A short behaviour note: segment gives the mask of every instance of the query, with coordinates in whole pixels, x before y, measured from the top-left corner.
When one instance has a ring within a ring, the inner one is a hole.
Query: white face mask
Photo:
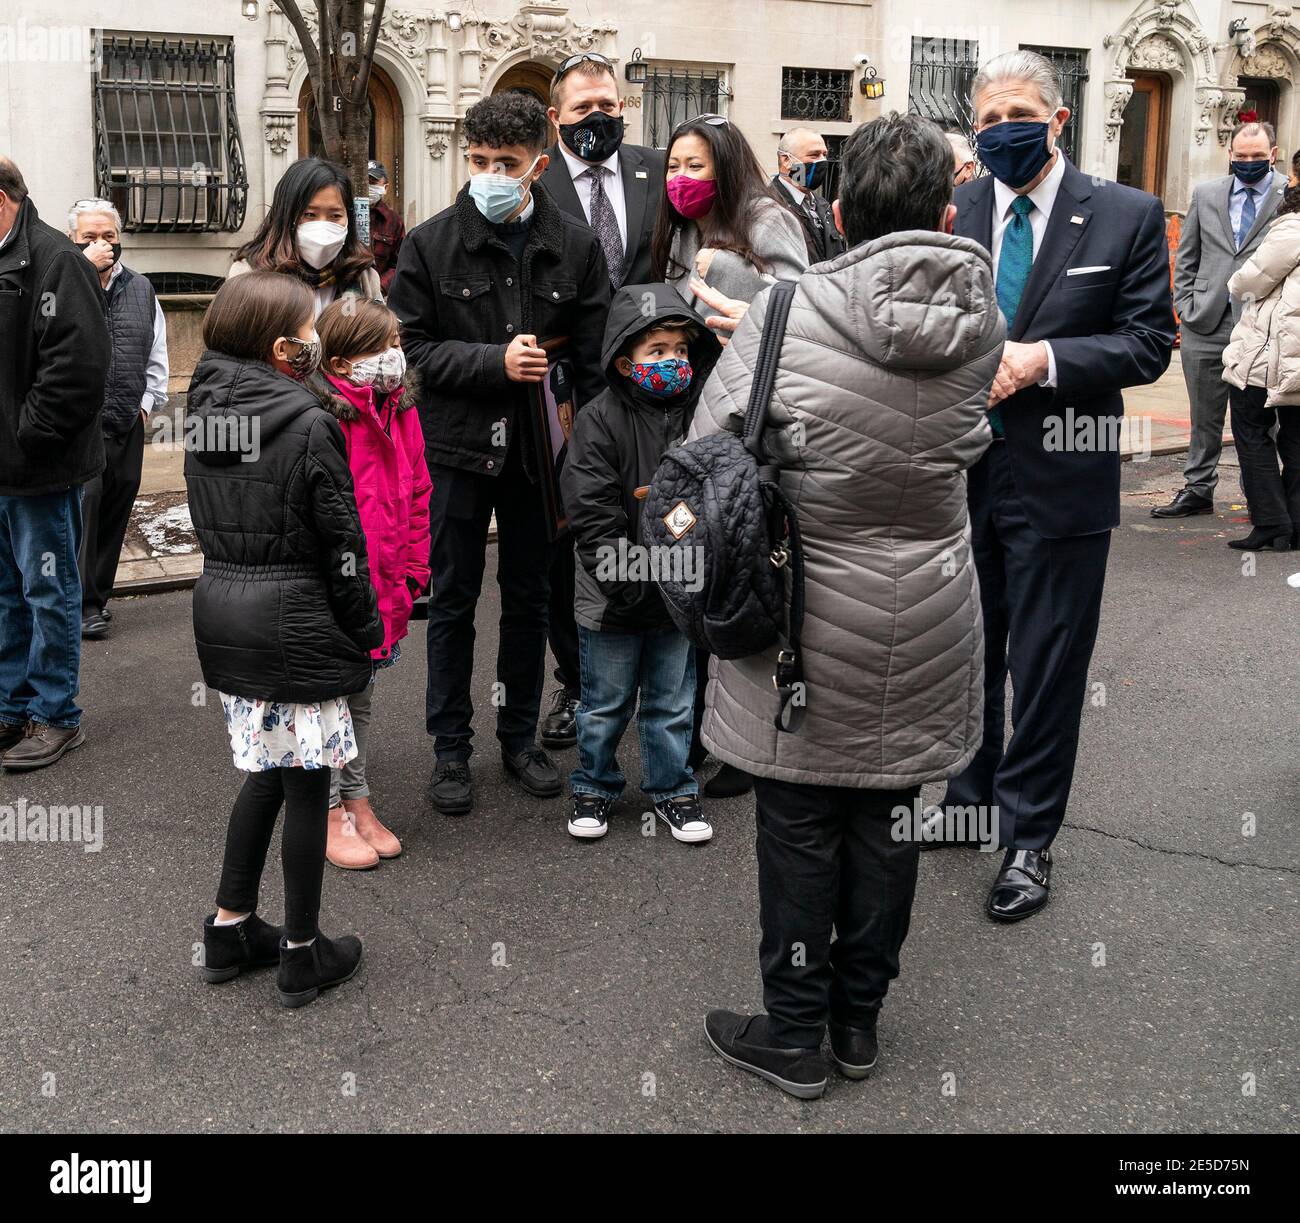
[[[304,262],[317,270],[321,270],[331,264],[342,249],[348,233],[346,226],[327,221],[320,220],[303,223],[298,226],[296,235],[299,253]]]
[[[401,385],[406,369],[406,362],[403,349],[392,347],[377,355],[354,362],[347,377],[353,384],[361,387],[372,386],[381,393],[388,394]]]
[[[385,194],[385,189],[377,185],[370,185],[368,190],[370,203],[373,205],[379,203],[383,198]]]

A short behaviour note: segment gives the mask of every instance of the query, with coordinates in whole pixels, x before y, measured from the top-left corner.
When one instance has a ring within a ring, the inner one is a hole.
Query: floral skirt
[[[319,703],[287,703],[245,698],[220,693],[236,769],[254,772],[277,768],[340,768],[357,755],[354,729],[346,697],[329,698]]]

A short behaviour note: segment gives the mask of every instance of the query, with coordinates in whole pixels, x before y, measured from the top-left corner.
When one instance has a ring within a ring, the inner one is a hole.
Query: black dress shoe
[[[778,1046],[769,1039],[767,1014],[742,1015],[723,1010],[713,1010],[708,1013],[705,1022],[706,1036],[714,1050],[729,1063],[764,1078],[792,1096],[805,1100],[821,1098],[827,1083],[827,1066],[819,1050]]]
[[[550,711],[543,723],[540,735],[542,746],[555,750],[562,750],[575,746],[577,739],[576,712],[579,700],[578,696],[570,693],[566,688],[561,687],[555,692]]]
[[[1228,541],[1228,547],[1236,550],[1253,551],[1269,550],[1279,552],[1289,552],[1292,548],[1292,535],[1289,528],[1263,527],[1255,527],[1248,536],[1241,539]]]
[[[991,918],[1004,922],[1014,922],[1032,915],[1044,907],[1049,899],[1051,864],[1050,850],[1012,850],[1008,851],[1001,870],[989,894],[986,910]]]
[[[705,796],[712,798],[722,798],[735,797],[749,792],[753,786],[753,776],[729,764],[724,763],[714,775],[703,786]]]
[[[503,748],[502,753],[503,766],[508,774],[514,776],[524,790],[531,796],[541,798],[558,797],[561,792],[561,780],[558,768],[545,751],[535,746],[531,746],[513,756]]]
[[[433,807],[447,815],[463,815],[471,811],[473,804],[469,765],[463,761],[442,761],[437,764],[426,790],[426,796]]]
[[[1152,517],[1161,518],[1174,518],[1214,513],[1213,499],[1191,492],[1185,487],[1166,505],[1155,507],[1150,512]]]
[[[102,613],[93,611],[82,617],[81,632],[83,639],[98,639],[103,637],[108,633],[109,627],[107,620]]]
[[[840,1071],[848,1078],[858,1080],[867,1078],[879,1058],[875,1023],[868,1028],[854,1028],[831,1021],[828,1026],[833,1057]]]

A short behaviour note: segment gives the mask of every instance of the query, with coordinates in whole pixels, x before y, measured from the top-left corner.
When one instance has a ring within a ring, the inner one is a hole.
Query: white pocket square
[[[1066,276],[1073,276],[1107,271],[1111,269],[1111,265],[1095,265],[1093,266],[1087,266],[1071,268],[1066,271]]]

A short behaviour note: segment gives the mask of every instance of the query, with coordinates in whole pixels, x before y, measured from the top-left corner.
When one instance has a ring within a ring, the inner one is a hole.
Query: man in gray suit
[[[1288,179],[1272,169],[1278,154],[1273,126],[1266,122],[1249,122],[1237,126],[1230,141],[1230,174],[1198,185],[1193,194],[1176,256],[1173,296],[1181,324],[1181,360],[1191,405],[1192,428],[1184,486],[1170,503],[1151,510],[1153,517],[1170,518],[1212,513],[1229,387],[1222,379],[1222,355],[1241,307],[1229,299],[1227,281],[1256,249],[1279,203]]]

